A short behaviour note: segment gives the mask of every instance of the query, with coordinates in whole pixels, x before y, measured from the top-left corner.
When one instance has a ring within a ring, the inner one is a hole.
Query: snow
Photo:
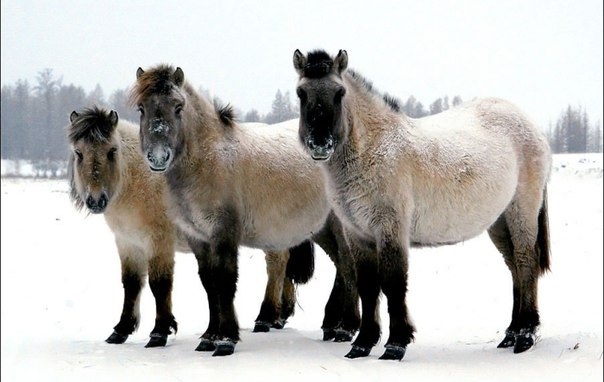
[[[454,246],[411,250],[408,304],[417,332],[402,362],[378,360],[388,333],[388,319],[384,300],[381,306],[382,340],[367,358],[353,360],[345,359],[350,343],[322,342],[320,327],[335,268],[322,250],[317,250],[315,275],[309,283],[298,287],[298,307],[284,329],[263,333],[251,333],[264,291],[266,276],[263,252],[243,248],[240,255],[240,276],[236,301],[242,339],[232,356],[218,357],[194,351],[208,322],[207,301],[197,274],[197,266],[192,254],[177,253],[173,305],[179,329],[164,348],[144,349],[154,318],[154,303],[148,286],[143,290],[141,327],[121,346],[103,342],[119,319],[122,297],[119,262],[112,235],[101,216],[78,213],[69,203],[66,180],[1,178],[1,377],[3,381],[105,381],[109,380],[182,381],[217,379],[255,381],[285,379],[292,381],[320,380],[339,381],[391,380],[472,381],[601,381],[603,377],[603,341],[602,154],[555,155],[551,181],[548,187],[552,246],[552,271],[541,278],[539,296],[542,322],[540,342],[526,353],[515,354],[509,349],[496,349],[511,316],[512,287],[510,274],[486,234]]]

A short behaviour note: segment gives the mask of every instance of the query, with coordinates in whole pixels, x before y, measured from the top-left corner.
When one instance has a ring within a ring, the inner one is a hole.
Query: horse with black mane
[[[297,91],[300,103],[299,138],[310,157],[321,164],[332,208],[342,222],[351,241],[361,254],[357,264],[359,294],[362,301],[362,322],[360,330],[347,357],[352,358],[367,356],[380,337],[380,323],[375,313],[380,290],[386,295],[390,320],[390,332],[382,359],[402,359],[415,331],[408,314],[406,300],[409,248],[413,246],[436,246],[461,242],[477,236],[486,230],[511,272],[513,283],[512,318],[499,347],[512,347],[515,353],[526,351],[535,344],[540,323],[537,301],[537,278],[550,267],[550,253],[546,186],[551,168],[551,152],[545,137],[521,110],[508,102],[494,98],[478,99],[433,116],[416,119],[404,115],[392,97],[382,95],[357,72],[348,69],[348,54],[342,49],[334,58],[321,49],[305,55],[296,49],[293,56],[294,67],[299,76]]]
[[[185,79],[183,69],[161,64],[148,70],[138,69],[131,95],[132,102],[140,112],[141,150],[150,170],[165,175],[168,187],[168,205],[200,264],[200,275],[210,303],[210,322],[196,351],[214,351],[213,355],[232,355],[239,338],[239,328],[233,303],[238,275],[237,255],[239,246],[278,251],[311,239],[325,250],[336,266],[336,280],[325,310],[323,325],[324,340],[349,341],[359,326],[358,297],[356,291],[353,259],[348,254],[340,223],[330,210],[320,169],[305,153],[297,140],[297,122],[249,128],[236,122],[231,107],[213,104],[197,92]]]
[[[138,327],[140,320],[140,295],[147,275],[156,304],[156,320],[146,347],[164,346],[170,333],[177,331],[177,323],[172,313],[171,297],[175,258],[175,251],[191,252],[184,235],[174,224],[167,211],[165,199],[167,190],[165,176],[150,172],[140,152],[139,127],[131,122],[119,119],[117,112],[94,106],[80,112],[72,111],[67,135],[71,146],[68,176],[70,188],[70,199],[78,210],[86,209],[90,213],[103,215],[114,236],[121,264],[124,293],[123,307],[120,319],[106,342],[117,344],[123,343]],[[268,279],[264,297],[254,330],[264,332],[273,328],[282,328],[286,321],[294,312],[296,300],[295,285],[307,282],[314,272],[314,248],[312,242],[306,241],[299,245],[282,251],[265,250]]]

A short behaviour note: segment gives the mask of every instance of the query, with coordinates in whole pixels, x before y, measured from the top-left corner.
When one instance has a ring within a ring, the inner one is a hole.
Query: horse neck
[[[217,164],[215,159],[217,152],[216,147],[224,138],[224,127],[218,117],[212,103],[196,91],[190,85],[186,84],[184,89],[187,97],[187,102],[184,110],[183,123],[184,142],[178,163],[186,167],[195,166],[199,168],[207,168]],[[203,165],[199,165],[199,161],[203,161]]]
[[[347,94],[344,104],[344,114],[343,123],[347,124],[348,137],[344,147],[350,155],[360,155],[366,151],[370,152],[380,145],[387,130],[392,128],[397,125],[405,124],[407,119],[404,114],[395,112],[386,105],[381,98],[374,94],[369,92],[360,85],[351,80],[346,79],[347,83]]]

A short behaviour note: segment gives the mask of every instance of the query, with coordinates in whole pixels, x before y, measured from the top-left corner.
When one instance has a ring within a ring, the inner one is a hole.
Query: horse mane
[[[320,78],[329,74],[332,70],[334,62],[332,57],[324,50],[315,50],[308,53],[307,57],[307,61],[304,67],[304,77],[313,78]]]
[[[68,137],[71,143],[74,143],[80,140],[84,140],[88,143],[108,143],[115,126],[112,125],[110,115],[110,111],[94,105],[93,107],[85,108],[69,126],[68,131]]]
[[[166,94],[173,90],[175,84],[173,78],[175,70],[173,66],[166,64],[160,64],[144,72],[138,77],[136,82],[130,91],[130,104],[135,107],[141,103],[142,99],[146,98],[150,94]],[[231,128],[236,122],[235,112],[233,107],[229,104],[224,105],[215,98],[212,103],[215,111],[221,122]],[[186,93],[196,94],[199,98],[205,98],[196,92],[192,86],[186,80],[183,86]]]
[[[142,73],[130,91],[130,104],[135,107],[141,103],[141,100],[150,94],[168,94],[174,85],[173,76],[175,69],[173,66],[166,64],[159,64],[153,68]]]
[[[321,78],[331,73],[333,68],[334,62],[333,58],[324,50],[315,50],[308,53],[307,57],[307,61],[304,67],[303,72],[304,77],[315,79]],[[347,69],[344,75],[348,74],[348,77],[358,84],[367,91],[378,96],[385,104],[389,108],[396,113],[400,113],[402,109],[401,102],[395,97],[386,93],[379,93],[374,87],[371,81],[368,80],[358,72],[352,69]]]
[[[358,72],[352,69],[348,69],[345,74],[352,80],[368,92],[373,94],[379,97],[383,101],[385,105],[393,111],[397,113],[401,113],[402,109],[402,105],[399,99],[387,93],[381,93],[374,87],[372,82]]]

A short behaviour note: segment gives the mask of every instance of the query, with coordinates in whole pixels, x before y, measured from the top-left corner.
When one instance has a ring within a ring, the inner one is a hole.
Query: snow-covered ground
[[[164,348],[144,349],[154,318],[154,304],[149,287],[144,288],[141,308],[142,318],[140,329],[120,346],[103,342],[119,319],[122,297],[119,262],[112,235],[101,216],[87,216],[74,210],[70,204],[65,180],[1,179],[1,381],[155,381],[232,380],[239,381],[302,380],[355,381],[395,380],[464,381],[603,381],[603,213],[602,154],[556,155],[549,192],[552,250],[552,271],[541,278],[539,299],[542,320],[541,339],[534,348],[523,354],[496,348],[511,317],[512,280],[501,258],[485,234],[456,246],[411,250],[408,305],[417,330],[415,343],[410,344],[403,362],[379,361],[389,325],[384,303],[381,307],[383,338],[367,359],[346,360],[349,343],[321,342],[321,321],[334,276],[334,267],[322,250],[317,250],[315,275],[309,283],[298,288],[298,309],[284,329],[263,333],[251,333],[263,296],[266,279],[263,252],[242,248],[240,256],[240,277],[236,302],[242,337],[232,357],[217,357],[194,351],[208,321],[207,304],[193,255],[177,253],[173,305],[179,329]]]

